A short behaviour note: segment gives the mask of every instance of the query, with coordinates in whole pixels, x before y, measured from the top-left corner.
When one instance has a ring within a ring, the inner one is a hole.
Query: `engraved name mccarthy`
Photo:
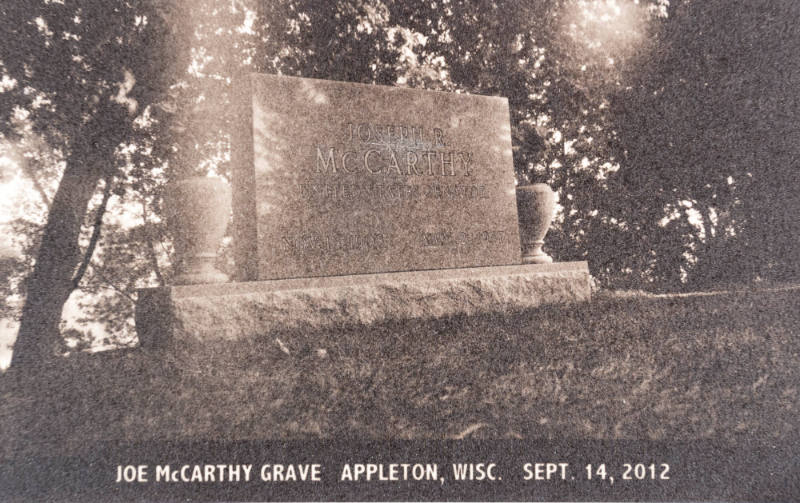
[[[353,124],[348,122],[343,128],[344,146],[315,145],[315,161],[312,172],[329,175],[362,173],[376,175],[380,174],[404,176],[415,176],[468,177],[473,176],[473,153],[466,151],[448,150],[443,130],[439,128],[427,129],[421,126],[399,125],[383,125],[368,123]]]

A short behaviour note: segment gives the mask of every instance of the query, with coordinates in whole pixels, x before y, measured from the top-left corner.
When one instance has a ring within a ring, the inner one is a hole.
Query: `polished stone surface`
[[[167,344],[203,344],[224,340],[249,340],[287,330],[298,329],[309,331],[333,329],[344,326],[364,326],[389,320],[430,319],[446,316],[497,312],[501,313],[555,303],[560,304],[590,300],[590,280],[586,261],[537,265],[520,265],[389,273],[204,285],[192,285],[140,290],[136,311],[136,328],[143,347]]]
[[[258,280],[514,264],[520,263],[520,244],[518,231],[508,105],[505,98],[437,92],[267,75],[253,74],[238,86],[237,100],[241,122],[232,142],[234,170],[234,217],[238,280]]]

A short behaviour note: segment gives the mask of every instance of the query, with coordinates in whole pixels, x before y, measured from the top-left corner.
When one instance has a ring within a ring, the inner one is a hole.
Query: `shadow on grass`
[[[553,306],[500,315],[460,316],[427,321],[389,322],[368,327],[344,327],[320,333],[290,332],[267,334],[250,341],[157,351],[141,349],[72,356],[39,374],[35,392],[16,390],[4,383],[1,411],[3,456],[14,456],[27,449],[78,449],[90,441],[198,438],[233,439],[372,438],[542,438],[649,439],[744,438],[779,439],[797,435],[800,376],[800,302],[794,292],[728,294],[682,298],[607,298],[573,307]]]

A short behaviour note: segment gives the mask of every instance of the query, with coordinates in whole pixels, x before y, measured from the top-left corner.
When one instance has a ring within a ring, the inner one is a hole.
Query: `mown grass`
[[[57,449],[64,453],[98,440],[193,439],[285,439],[329,437],[382,438],[500,438],[693,439],[706,438],[778,440],[798,437],[800,398],[800,290],[672,298],[603,297],[581,306],[543,308],[515,313],[354,327],[316,334],[293,332],[265,335],[258,341],[172,351],[130,350],[65,358],[58,368],[41,373],[36,393],[16,391],[6,380],[3,384],[0,424],[3,456],[18,456],[26,450]]]

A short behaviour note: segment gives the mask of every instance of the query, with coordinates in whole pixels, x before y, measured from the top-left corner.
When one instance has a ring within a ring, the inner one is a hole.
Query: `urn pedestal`
[[[172,283],[180,285],[227,282],[229,278],[215,267],[217,252],[227,227],[231,212],[231,187],[222,180],[215,178],[195,177],[172,183],[167,187],[164,200],[167,223],[173,237],[177,261],[177,273]]]
[[[518,214],[522,255],[522,262],[526,264],[545,264],[553,262],[552,258],[543,251],[544,238],[551,224],[554,215],[555,205],[555,193],[547,184],[537,183],[537,184],[518,186],[516,190]]]

